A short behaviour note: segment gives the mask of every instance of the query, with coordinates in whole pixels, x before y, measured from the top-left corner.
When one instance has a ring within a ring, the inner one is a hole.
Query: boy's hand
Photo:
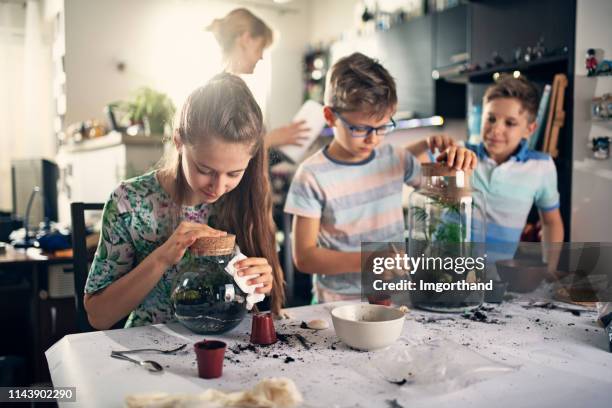
[[[436,148],[441,152],[452,146],[456,146],[455,140],[444,134],[433,135],[428,137],[427,140],[428,146],[431,152],[431,153],[435,153]]]
[[[466,148],[454,145],[442,152],[436,159],[437,162],[445,162],[449,167],[453,167],[458,170],[467,171],[474,170],[477,165],[477,157],[474,152]]]

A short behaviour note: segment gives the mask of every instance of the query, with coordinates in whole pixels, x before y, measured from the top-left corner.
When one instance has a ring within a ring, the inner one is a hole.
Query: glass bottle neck
[[[463,172],[459,172],[454,176],[424,176],[422,180],[422,188],[427,190],[436,191],[461,191],[470,190],[469,178]]]

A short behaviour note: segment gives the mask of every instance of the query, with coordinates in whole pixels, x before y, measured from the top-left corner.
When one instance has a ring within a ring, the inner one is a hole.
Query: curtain
[[[53,111],[52,88],[50,35],[42,17],[42,8],[40,0],[28,0],[26,5],[24,48],[24,75],[23,92],[24,114],[23,119],[24,129],[24,137],[19,139],[16,145],[16,155],[27,158],[36,157],[54,158],[56,147],[52,124]]]
[[[41,13],[41,3],[36,0],[29,0],[25,2],[0,2],[0,190],[0,210],[11,210],[12,203],[10,177],[10,165],[12,159],[43,157],[54,158],[56,147],[52,126],[53,106],[51,90],[51,62],[50,39],[46,33],[45,26]]]
[[[11,210],[10,163],[14,146],[14,139],[23,132],[16,118],[23,116],[23,95],[20,91],[23,83],[23,54],[25,13],[21,4],[0,2],[0,181],[0,210]]]

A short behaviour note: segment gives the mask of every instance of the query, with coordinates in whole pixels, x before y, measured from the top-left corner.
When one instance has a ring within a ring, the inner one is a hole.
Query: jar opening
[[[472,173],[454,169],[440,163],[427,163],[422,165],[422,182],[421,184],[424,189],[440,192],[445,195],[454,196],[463,196],[471,194],[470,174]]]

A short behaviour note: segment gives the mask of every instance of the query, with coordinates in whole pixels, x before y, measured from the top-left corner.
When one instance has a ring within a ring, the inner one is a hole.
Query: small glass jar
[[[458,282],[473,283],[484,282],[485,272],[485,203],[482,194],[471,187],[470,174],[450,168],[440,163],[429,163],[422,166],[422,179],[420,188],[410,194],[408,213],[406,222],[408,231],[408,256],[414,259],[421,258],[419,268],[411,272],[411,280],[415,282],[415,289],[410,291],[411,302],[415,307],[438,312],[455,312],[481,305],[484,299],[484,290],[458,290],[452,288],[464,288],[468,285]]]
[[[225,237],[208,237],[199,239],[191,248],[192,260],[180,268],[171,298],[177,320],[196,334],[214,334],[226,332],[234,328],[243,320],[247,311],[246,294],[236,285],[233,277],[224,270],[234,255],[233,252],[235,240],[235,235],[229,235]]]

